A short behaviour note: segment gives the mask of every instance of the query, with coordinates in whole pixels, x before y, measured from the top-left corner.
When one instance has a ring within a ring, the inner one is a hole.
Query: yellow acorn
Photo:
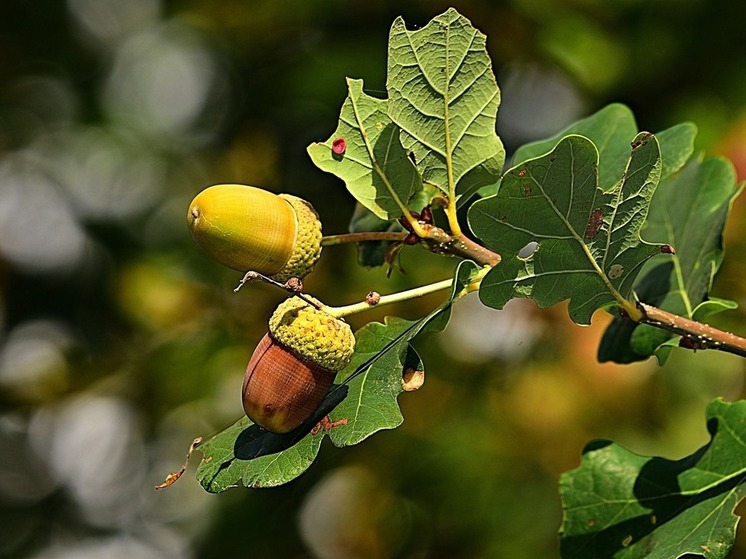
[[[252,186],[233,184],[222,184],[209,187],[199,193],[190,204],[187,216],[188,224],[193,237],[200,248],[208,255],[225,266],[243,272],[253,270],[281,282],[293,277],[302,278],[312,270],[321,253],[321,224],[315,211],[309,203],[297,197],[285,194],[278,195]]]
[[[318,408],[332,384],[336,374],[348,365],[354,352],[355,338],[348,324],[313,306],[296,295],[281,303],[270,318],[269,331],[262,339],[255,350],[248,365],[242,386],[243,406],[248,417],[256,424],[274,433],[286,433],[296,428],[309,418]]]

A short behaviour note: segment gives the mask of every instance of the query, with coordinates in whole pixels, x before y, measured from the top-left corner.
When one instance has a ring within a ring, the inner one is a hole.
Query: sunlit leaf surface
[[[402,207],[406,207],[409,200],[422,186],[418,173],[399,141],[399,130],[387,114],[387,100],[375,98],[364,93],[362,80],[347,79],[348,95],[342,107],[337,128],[330,138],[324,142],[311,144],[307,150],[315,164],[323,170],[334,174],[344,181],[350,193],[365,207],[381,219],[395,219],[403,215]]]
[[[397,18],[392,25],[389,41],[387,89],[389,93],[389,115],[401,129],[401,142],[411,152],[424,181],[437,187],[446,195],[454,193],[463,200],[481,186],[495,182],[501,173],[505,155],[504,149],[495,131],[496,112],[500,101],[500,95],[486,48],[486,37],[454,9],[449,9],[420,29],[407,31],[403,18]]]

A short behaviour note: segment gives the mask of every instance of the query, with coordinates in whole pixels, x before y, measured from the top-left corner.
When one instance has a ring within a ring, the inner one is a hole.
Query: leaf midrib
[[[561,220],[573,237],[580,245],[587,259],[610,293],[619,303],[623,303],[624,299],[611,282],[603,270],[599,266],[583,239],[578,234],[565,216],[564,216],[544,190],[543,186],[536,178],[532,172],[530,176],[535,185],[539,188],[544,198],[557,216]],[[572,188],[574,188],[575,172],[575,151],[574,144],[568,140],[568,147],[570,154],[572,174]],[[598,186],[596,183],[594,194],[594,202]],[[608,246],[604,253],[604,258],[606,257]],[[572,207],[572,197],[569,206]]]

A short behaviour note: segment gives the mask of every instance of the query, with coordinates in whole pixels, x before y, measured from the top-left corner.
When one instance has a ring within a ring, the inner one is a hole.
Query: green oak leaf
[[[634,140],[622,181],[613,190],[605,191],[597,185],[598,153],[593,143],[585,137],[574,135],[564,138],[549,154],[526,161],[507,172],[497,195],[473,203],[468,215],[472,229],[488,246],[502,255],[502,261],[489,272],[481,283],[480,298],[488,306],[499,309],[513,297],[531,297],[542,308],[570,298],[569,315],[577,324],[589,324],[593,311],[628,297],[635,279],[645,261],[660,251],[660,246],[643,242],[639,234],[659,179],[661,163],[658,142],[652,134],[640,133]],[[518,254],[533,241],[539,244],[532,254],[523,258]]]
[[[404,421],[396,398],[402,391],[402,375],[407,369],[424,370],[421,360],[409,342],[421,329],[419,321],[409,321],[395,317],[386,317],[384,323],[370,323],[356,333],[356,351],[351,368],[360,372],[349,380],[350,395],[330,414],[331,421],[344,423],[328,431],[330,438],[336,446],[348,446],[357,444],[379,430],[396,428]],[[423,328],[427,321],[421,321]],[[375,357],[375,361],[366,366]]]
[[[615,103],[607,106],[587,117],[576,122],[550,138],[527,144],[517,149],[512,160],[514,166],[549,152],[566,136],[573,134],[581,135],[589,139],[596,145],[599,152],[598,185],[604,190],[608,190],[618,183],[625,169],[629,155],[629,143],[638,133],[637,125],[632,111],[623,104]],[[656,134],[661,151],[662,168],[661,177],[665,177],[677,171],[686,163],[693,151],[693,144],[697,129],[692,123],[682,123]]]
[[[335,446],[355,445],[379,430],[396,428],[404,421],[396,399],[403,390],[402,379],[406,370],[424,371],[422,361],[409,343],[422,332],[443,330],[450,316],[450,308],[478,269],[472,261],[462,261],[456,270],[450,296],[443,304],[421,320],[411,321],[388,317],[384,323],[370,323],[356,332],[356,349],[351,364],[337,375],[338,384],[333,385],[317,412],[295,431],[281,435],[271,433],[255,425],[246,416],[197,447],[204,454],[196,475],[205,490],[216,493],[241,485],[254,488],[275,486],[289,482],[307,470],[317,457],[323,438],[328,434]],[[328,414],[331,421],[328,430],[314,428]]]
[[[493,183],[499,178],[505,159],[504,148],[495,131],[496,116],[500,95],[486,48],[486,37],[452,7],[420,29],[408,31],[401,16],[393,22],[389,39],[387,88],[389,97],[389,116],[401,129],[401,141],[406,150],[410,151],[424,181],[435,186],[446,196],[458,197],[461,204],[479,187]]]
[[[524,145],[516,150],[512,162],[514,166],[550,152],[565,136],[576,134],[586,137],[596,145],[599,153],[598,186],[604,190],[608,190],[618,182],[622,176],[629,157],[629,144],[638,132],[634,116],[631,110],[625,105],[615,103],[607,106],[587,117],[576,122],[552,137]]]
[[[693,159],[680,172],[662,180],[652,201],[642,236],[648,241],[669,244],[677,250],[675,255],[652,258],[644,267],[634,287],[638,300],[675,314],[701,321],[715,313],[735,307],[735,303],[718,299],[708,300],[714,277],[720,267],[724,254],[722,233],[734,200],[740,194],[743,185],[737,185],[735,172],[731,164],[723,158],[710,158],[705,160]],[[625,363],[646,359],[654,353],[662,365],[680,338],[663,330],[616,317],[606,330],[599,347],[598,360]]]
[[[307,151],[316,166],[325,171],[332,173],[344,181],[348,190],[361,204],[382,220],[391,220],[401,217],[410,199],[422,186],[420,177],[399,140],[399,130],[387,114],[387,101],[369,96],[363,92],[363,81],[347,78],[348,96],[342,105],[338,126],[330,138],[322,143],[314,143],[308,146]],[[343,153],[335,153],[332,143],[340,138],[346,144]]]
[[[321,445],[323,434],[307,435],[294,444],[282,450],[256,456],[242,456],[242,450],[262,437],[270,441],[284,438],[261,430],[245,416],[230,427],[197,448],[204,454],[197,471],[197,477],[204,489],[213,493],[219,493],[241,484],[246,487],[271,487],[283,484],[293,479],[302,473],[313,463]]]
[[[655,134],[661,148],[662,169],[661,176],[662,180],[677,172],[687,163],[694,151],[694,142],[697,132],[697,127],[692,123],[687,122],[676,125]]]
[[[421,360],[410,344],[411,340],[425,331],[433,332],[443,330],[450,316],[450,309],[455,298],[468,282],[478,268],[472,261],[464,261],[458,266],[450,297],[439,307],[427,316],[416,322],[388,316],[384,323],[370,323],[356,333],[356,349],[353,361],[337,378],[337,382],[346,382],[349,387],[349,395],[329,416],[334,421],[345,421],[346,423],[330,431],[330,437],[336,446],[347,446],[357,444],[380,429],[391,429],[399,426],[403,420],[396,397],[403,391],[402,374],[407,371],[424,371]]]
[[[746,400],[731,404],[716,399],[707,407],[707,425],[712,441],[691,455],[679,460],[639,456],[609,441],[599,441],[589,444],[584,451],[581,467],[562,475],[560,485],[564,514],[560,535],[561,556],[565,559],[667,559],[698,556],[714,559],[724,559],[733,545],[738,519],[733,513],[736,506],[746,495],[743,484],[746,472]]]

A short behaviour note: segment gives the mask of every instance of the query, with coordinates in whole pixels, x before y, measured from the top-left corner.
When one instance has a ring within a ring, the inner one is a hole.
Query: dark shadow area
[[[569,558],[599,559],[611,557],[628,546],[636,544],[657,529],[670,522],[686,511],[708,500],[731,491],[744,480],[739,477],[734,477],[694,495],[682,495],[679,479],[682,474],[696,467],[698,463],[711,446],[710,442],[691,455],[679,460],[670,460],[657,457],[650,458],[641,469],[634,486],[634,495],[639,505],[650,510],[646,514],[627,519],[600,531],[563,538],[560,547],[562,557]],[[592,443],[584,450],[584,454],[598,450],[608,445],[608,440],[598,443]],[[708,430],[714,438],[718,427],[718,421],[713,419],[708,422]],[[650,541],[651,553],[655,544]]]
[[[631,348],[631,339],[634,332],[640,325],[632,320],[620,317],[615,317],[604,333],[598,351],[598,361],[603,362],[612,361],[622,364],[630,363],[647,359],[649,355],[640,355]],[[673,262],[670,260],[657,266],[644,276],[635,290],[640,301],[649,305],[658,306],[668,293],[671,287],[671,273],[673,269]],[[659,330],[660,343],[664,342],[672,336],[664,331]]]
[[[285,434],[278,434],[272,433],[256,425],[252,425],[240,433],[236,440],[234,447],[234,457],[243,460],[249,460],[267,455],[281,452],[296,444],[302,439],[327,415],[346,398],[349,389],[347,385],[333,385],[317,411],[306,421],[293,431]],[[231,461],[227,461],[224,466],[230,465]]]

